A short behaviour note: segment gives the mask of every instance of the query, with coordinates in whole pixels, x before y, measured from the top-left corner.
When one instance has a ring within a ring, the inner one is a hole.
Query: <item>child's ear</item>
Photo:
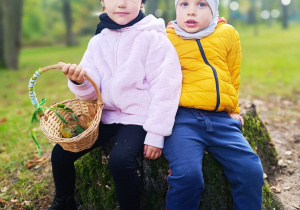
[[[140,9],[143,9],[144,7],[144,3],[141,3],[141,5]]]
[[[104,0],[99,1],[101,2],[103,8],[105,8],[105,5]]]

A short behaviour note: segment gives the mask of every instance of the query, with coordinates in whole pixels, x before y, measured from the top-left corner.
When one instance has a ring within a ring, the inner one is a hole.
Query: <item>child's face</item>
[[[133,20],[138,16],[140,9],[144,7],[144,5],[141,0],[101,0],[102,6],[105,7],[105,10],[108,16],[116,23],[120,25],[125,25],[132,21]]]
[[[177,5],[176,8],[176,17],[177,23],[181,29],[182,29],[189,33],[194,33],[199,31],[203,29],[209,25],[212,20],[212,16],[213,16],[211,9],[206,0],[179,0]]]

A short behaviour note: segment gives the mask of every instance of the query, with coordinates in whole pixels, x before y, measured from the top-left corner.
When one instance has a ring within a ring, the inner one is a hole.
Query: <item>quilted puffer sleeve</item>
[[[228,55],[228,66],[231,77],[231,80],[233,85],[236,90],[237,94],[239,95],[240,80],[240,76],[241,58],[241,45],[239,35],[237,31],[233,29],[231,35],[231,44],[230,42],[231,48]],[[238,104],[235,109],[234,112],[235,113],[239,113],[239,104]]]

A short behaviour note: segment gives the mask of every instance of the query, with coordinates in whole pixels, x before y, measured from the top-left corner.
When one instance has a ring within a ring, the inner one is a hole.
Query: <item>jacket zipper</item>
[[[216,70],[208,61],[204,52],[203,48],[199,39],[197,40],[196,40],[201,53],[203,59],[206,64],[206,65],[210,66],[213,72],[215,80],[216,86],[217,98],[216,102],[216,106],[214,110],[215,111],[217,111],[219,107],[220,103],[220,95],[219,86],[219,82]]]

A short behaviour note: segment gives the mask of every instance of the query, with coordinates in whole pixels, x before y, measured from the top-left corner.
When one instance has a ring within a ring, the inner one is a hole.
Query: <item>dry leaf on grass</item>
[[[273,186],[270,188],[273,192],[277,193],[281,193],[281,189],[278,187]]]
[[[42,156],[42,157],[37,159],[29,160],[25,167],[27,168],[25,169],[30,169],[47,161],[48,160],[48,156],[44,155],[46,156]]]
[[[8,187],[3,187],[1,190],[2,193],[6,192],[8,189]]]
[[[6,118],[2,118],[1,120],[0,118],[0,124],[3,124],[7,122],[7,119]]]

